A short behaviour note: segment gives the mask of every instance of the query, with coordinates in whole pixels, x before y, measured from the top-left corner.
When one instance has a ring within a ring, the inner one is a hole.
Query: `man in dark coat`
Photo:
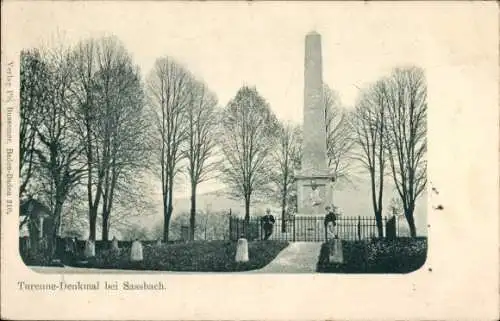
[[[264,215],[261,219],[262,227],[264,231],[264,240],[268,240],[269,238],[272,234],[275,221],[274,217],[271,213],[270,209],[266,209],[266,215]]]
[[[329,206],[328,205],[325,209],[327,213],[325,216],[324,220],[325,240],[328,241],[328,229],[330,229],[330,232],[334,233],[334,230],[336,225],[337,215],[336,215],[334,210]],[[339,236],[335,235],[336,239]]]

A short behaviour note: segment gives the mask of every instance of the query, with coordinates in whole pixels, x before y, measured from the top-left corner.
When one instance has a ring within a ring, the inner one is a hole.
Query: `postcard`
[[[2,318],[21,320],[210,320],[391,320],[490,320],[499,319],[498,222],[498,9],[496,3],[428,2],[316,2],[6,1],[2,3],[2,270]]]

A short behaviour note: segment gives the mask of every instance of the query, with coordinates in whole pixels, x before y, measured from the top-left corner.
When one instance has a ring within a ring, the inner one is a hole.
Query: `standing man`
[[[274,217],[271,213],[269,207],[266,211],[266,215],[265,215],[261,218],[261,222],[264,232],[264,240],[268,240],[271,235],[272,234],[275,221]]]
[[[338,238],[338,236],[335,232],[335,231],[337,216],[333,208],[329,206],[328,205],[325,209],[327,213],[325,216],[324,223],[325,237],[325,241],[328,241],[328,235],[330,234],[336,238]]]

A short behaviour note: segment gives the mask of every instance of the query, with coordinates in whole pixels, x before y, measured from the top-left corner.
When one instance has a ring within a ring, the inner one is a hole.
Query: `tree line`
[[[373,210],[376,218],[379,237],[383,234],[382,225],[382,217],[384,185],[385,176],[391,177],[399,197],[395,203],[401,205],[403,213],[408,223],[411,236],[416,236],[416,229],[414,219],[415,202],[424,190],[427,182],[427,162],[426,158],[427,144],[427,89],[424,71],[420,68],[412,66],[407,68],[395,68],[391,74],[378,80],[363,90],[356,104],[352,119],[352,127],[355,132],[354,139],[356,146],[355,159],[359,161],[369,173],[371,186]]]
[[[48,206],[54,220],[51,236],[54,241],[63,221],[71,221],[76,207],[83,211],[90,239],[95,240],[99,224],[102,240],[108,240],[111,227],[127,223],[128,217],[151,211],[151,174],[160,183],[163,214],[163,239],[167,242],[174,208],[173,193],[180,176],[186,176],[191,192],[190,229],[194,238],[197,212],[196,193],[200,183],[215,178],[224,183],[233,197],[241,199],[245,205],[245,220],[249,220],[252,202],[263,199],[280,204],[283,218],[296,202],[294,172],[300,168],[302,135],[300,126],[278,120],[264,97],[252,86],[242,86],[226,106],[220,107],[216,94],[184,65],[170,56],[159,57],[145,78],[121,41],[115,37],[84,39],[73,47],[23,49],[21,54],[20,165],[20,199],[35,197]],[[394,70],[390,77],[384,78],[362,91],[354,109],[346,109],[341,103],[337,93],[325,84],[324,89],[328,165],[339,181],[349,182],[357,165],[364,166],[371,180],[373,206],[381,234],[382,193],[384,177],[389,176],[394,180],[411,232],[415,234],[413,215],[416,200],[425,187],[426,117],[426,87],[423,71],[415,67]]]

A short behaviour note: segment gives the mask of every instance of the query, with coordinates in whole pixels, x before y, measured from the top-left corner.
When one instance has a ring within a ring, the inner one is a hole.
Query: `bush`
[[[427,238],[399,238],[394,240],[380,239],[375,239],[363,241],[343,241],[344,264],[332,264],[328,263],[329,243],[324,243],[322,247],[318,261],[317,272],[344,273],[408,273],[417,270],[425,263],[427,252]]]
[[[62,263],[54,259],[51,255],[50,250],[46,249],[33,248],[27,251],[20,251],[20,255],[23,262],[28,266],[55,266],[62,267],[63,265]]]
[[[92,262],[90,262],[85,266],[94,268],[111,269],[149,270],[170,271],[215,272],[245,271],[262,268],[270,262],[286,247],[288,243],[275,241],[267,241],[249,242],[249,262],[236,264],[234,261],[236,253],[236,242],[226,241],[195,242],[171,244],[163,244],[159,246],[152,244],[147,244],[143,245],[143,262],[133,264],[129,261],[130,253],[130,247],[125,247],[121,248],[119,253],[108,249],[96,250],[96,259]]]
[[[51,262],[50,256],[48,252],[40,250],[31,250],[26,253],[21,253],[21,257],[23,261],[26,265],[37,266],[49,266]]]

